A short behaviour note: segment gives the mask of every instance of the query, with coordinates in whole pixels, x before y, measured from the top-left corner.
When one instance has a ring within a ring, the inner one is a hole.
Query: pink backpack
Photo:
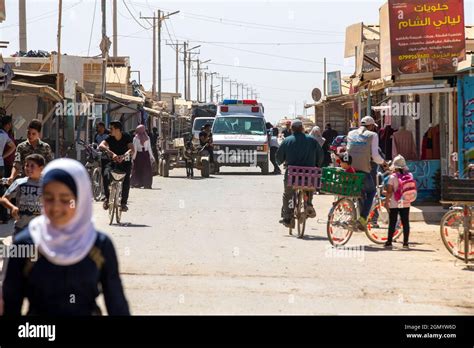
[[[396,175],[398,179],[398,188],[394,195],[395,200],[398,201],[402,200],[407,203],[411,203],[415,201],[417,197],[417,186],[412,174],[408,172],[404,173],[397,173]]]

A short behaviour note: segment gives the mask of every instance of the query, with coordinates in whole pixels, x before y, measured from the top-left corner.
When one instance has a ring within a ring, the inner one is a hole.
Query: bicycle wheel
[[[334,204],[329,213],[327,227],[327,235],[330,242],[333,246],[344,246],[350,239],[353,232],[353,226],[357,216],[354,202],[348,198],[341,198]]]
[[[121,189],[119,188],[116,193],[116,199],[115,197],[116,207],[115,205],[116,213],[116,220],[117,224],[120,224],[121,220],[122,213],[121,206]]]
[[[297,199],[296,210],[295,209],[296,214],[296,218],[298,234],[298,238],[300,238],[301,239],[304,235],[305,228],[307,216],[306,207],[307,205],[305,199],[305,192],[302,190],[300,190],[297,195]]]
[[[109,217],[109,225],[112,225],[113,223],[115,213],[116,197],[115,193],[116,191],[115,184],[112,184],[110,187],[110,192],[109,196],[111,199],[111,201],[109,201],[109,207],[108,211]]]
[[[101,176],[101,172],[100,168],[95,168],[92,173],[92,179],[91,177],[93,196],[95,201],[100,201],[100,200],[102,193]]]
[[[385,207],[381,203],[377,202],[373,207],[370,212],[368,217],[368,221],[366,233],[367,237],[374,243],[378,244],[382,244],[386,242],[388,238],[389,220],[389,213]],[[393,241],[399,238],[402,233],[402,226],[400,218],[398,219],[393,237]]]
[[[473,227],[474,221],[471,219],[473,218],[472,213],[468,207],[464,207],[464,226],[463,224],[464,230],[464,260],[467,265],[470,261],[474,259],[474,253],[472,245],[474,228]]]
[[[457,209],[450,211],[444,215],[440,223],[440,232],[443,243],[447,249],[452,255],[461,260],[468,261],[474,260],[474,254],[469,236],[473,232],[469,232],[466,236],[464,229],[464,218],[462,210]],[[473,222],[471,219],[471,231],[474,230]]]

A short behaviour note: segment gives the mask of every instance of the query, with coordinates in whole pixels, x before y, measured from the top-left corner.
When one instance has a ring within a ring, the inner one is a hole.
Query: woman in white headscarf
[[[130,315],[119,274],[117,258],[114,247],[109,237],[95,229],[93,222],[92,195],[90,180],[86,170],[81,163],[71,159],[58,159],[47,165],[43,173],[42,183],[43,214],[32,220],[27,228],[14,237],[14,245],[28,245],[36,252],[26,257],[8,258],[3,286],[4,315],[20,315],[24,297],[29,301],[28,315],[60,316],[65,315],[93,315],[100,314],[100,310],[96,303],[96,298],[102,288],[108,315]]]
[[[313,127],[310,133],[310,136],[314,137],[317,140],[321,147],[322,147],[325,142],[325,138],[322,137],[320,127],[316,126],[314,127]]]

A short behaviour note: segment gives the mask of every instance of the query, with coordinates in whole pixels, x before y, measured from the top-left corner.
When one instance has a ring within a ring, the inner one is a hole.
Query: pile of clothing
[[[51,54],[49,52],[41,50],[35,51],[31,50],[27,52],[21,51],[19,51],[12,55],[11,57],[29,57],[46,58],[51,56]]]

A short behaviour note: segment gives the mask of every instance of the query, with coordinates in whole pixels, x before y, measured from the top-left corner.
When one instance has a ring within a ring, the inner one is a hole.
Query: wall
[[[437,172],[440,168],[441,160],[424,160],[420,161],[407,161],[407,165],[410,171],[413,175],[417,183],[418,193],[418,201],[431,201],[436,200],[436,192],[437,190],[435,176]]]
[[[20,127],[14,129],[16,140],[21,138],[26,139],[27,127],[29,123],[32,119],[38,118],[38,100],[36,96],[18,96],[20,97],[11,98],[5,97],[4,101],[4,105],[7,105],[7,114],[12,115],[13,121],[15,126]]]

